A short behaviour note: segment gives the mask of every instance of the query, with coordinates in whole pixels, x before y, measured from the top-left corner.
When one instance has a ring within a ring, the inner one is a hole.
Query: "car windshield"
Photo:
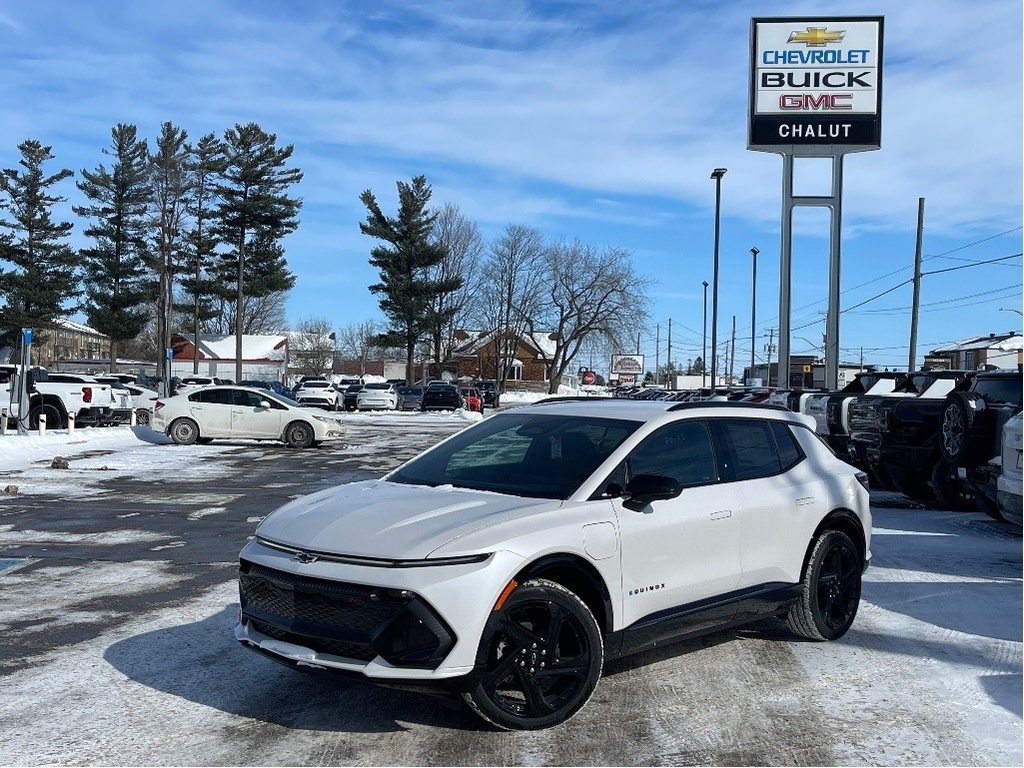
[[[404,395],[422,395],[422,388],[416,387],[408,387],[404,386],[398,388],[398,393]]]
[[[410,462],[388,477],[389,482],[431,486],[445,485],[536,498],[567,499],[627,437],[639,427],[642,422],[604,418],[520,412],[511,412],[494,416],[461,433]]]

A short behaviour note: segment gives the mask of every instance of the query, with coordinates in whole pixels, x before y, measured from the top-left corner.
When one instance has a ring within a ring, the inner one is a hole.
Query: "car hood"
[[[461,489],[450,486],[427,487],[380,481],[365,481],[339,486],[290,502],[266,518],[257,529],[257,535],[280,544],[327,553],[391,559],[423,559],[445,544],[469,532],[543,509],[549,510],[560,502]]]

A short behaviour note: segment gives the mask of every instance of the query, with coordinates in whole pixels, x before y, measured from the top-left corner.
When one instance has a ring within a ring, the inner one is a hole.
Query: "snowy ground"
[[[180,448],[139,427],[0,439],[0,489],[17,484],[19,493],[0,497],[0,765],[131,765],[340,764],[381,765],[643,765],[648,764],[1021,765],[1022,594],[1020,533],[983,516],[926,509],[892,493],[874,492],[874,559],[855,626],[842,641],[828,644],[796,642],[777,619],[667,647],[611,664],[591,703],[571,723],[539,733],[497,733],[451,701],[298,674],[239,648],[230,634],[238,611],[233,558],[258,519],[277,502],[330,483],[377,475],[477,417],[442,414],[351,415],[343,443],[308,453],[246,440]],[[70,470],[50,469],[55,455],[69,457]]]

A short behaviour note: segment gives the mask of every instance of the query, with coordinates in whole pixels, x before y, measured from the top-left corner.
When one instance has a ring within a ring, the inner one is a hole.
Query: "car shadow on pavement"
[[[104,654],[105,660],[131,680],[156,690],[234,715],[297,729],[333,732],[383,733],[406,730],[402,721],[463,731],[491,730],[463,706],[457,697],[393,690],[336,677],[293,670],[241,647],[232,635],[238,612],[237,603],[194,623],[163,628],[129,637],[111,645]]]

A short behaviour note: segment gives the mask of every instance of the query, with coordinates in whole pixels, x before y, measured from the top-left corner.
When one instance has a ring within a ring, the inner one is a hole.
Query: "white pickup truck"
[[[31,367],[32,383],[29,394],[28,413],[28,428],[38,429],[40,415],[45,414],[48,427],[52,429],[67,428],[68,416],[73,416],[77,425],[101,426],[114,423],[112,394],[109,386],[96,381],[90,377],[81,377],[82,381],[49,381],[48,371],[41,367]],[[0,364],[0,409],[5,409],[11,418],[18,416],[20,388],[14,385],[15,375],[21,368],[15,364]]]

